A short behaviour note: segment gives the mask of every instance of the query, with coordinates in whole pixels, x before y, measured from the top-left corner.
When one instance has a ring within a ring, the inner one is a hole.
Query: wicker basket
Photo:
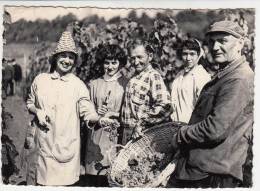
[[[131,155],[137,155],[141,157],[145,157],[152,154],[156,152],[165,153],[166,157],[170,155],[171,157],[173,154],[172,150],[171,141],[172,137],[183,124],[175,122],[171,122],[167,123],[161,124],[150,128],[144,131],[144,136],[141,138],[133,142],[132,141],[128,142],[126,146],[121,150],[116,158],[112,161],[109,177],[109,183],[111,187],[123,187],[115,181],[115,177],[120,174],[123,170],[127,168],[129,159]],[[146,185],[143,186],[146,187]]]

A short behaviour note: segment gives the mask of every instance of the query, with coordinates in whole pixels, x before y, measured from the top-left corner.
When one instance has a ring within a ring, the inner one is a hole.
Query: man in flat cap
[[[172,144],[175,149],[180,149],[180,158],[177,164],[175,172],[169,182],[169,186],[174,187],[201,187],[205,188],[210,187],[221,187],[221,188],[242,186],[243,176],[243,164],[245,163],[250,140],[252,136],[253,114],[253,86],[254,74],[241,52],[244,42],[244,31],[238,24],[230,21],[221,21],[212,24],[206,34],[209,45],[209,49],[215,63],[219,64],[219,70],[215,75],[211,81],[206,84],[202,90],[188,125],[180,128],[177,134],[172,138]]]

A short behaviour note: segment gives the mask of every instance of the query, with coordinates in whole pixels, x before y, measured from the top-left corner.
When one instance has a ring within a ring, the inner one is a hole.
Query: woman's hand
[[[102,116],[104,116],[107,112],[108,110],[107,105],[103,105],[99,108],[98,109],[97,113]]]
[[[46,127],[48,122],[49,122],[49,118],[45,112],[44,110],[37,109],[36,111],[36,115],[40,125],[44,127]]]
[[[109,127],[114,121],[115,120],[105,117],[101,117],[99,120],[99,124],[102,128],[107,127]]]
[[[107,112],[104,116],[105,117],[113,119],[112,118],[114,119],[119,118],[119,112],[116,112],[111,111]]]

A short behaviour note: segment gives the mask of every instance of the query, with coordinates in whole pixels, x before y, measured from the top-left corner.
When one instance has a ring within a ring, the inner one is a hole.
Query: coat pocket
[[[76,144],[77,140],[76,139],[72,139],[68,144],[64,143],[66,142],[54,143],[52,150],[53,157],[58,161],[62,163],[70,162],[74,157],[77,149],[77,145]]]

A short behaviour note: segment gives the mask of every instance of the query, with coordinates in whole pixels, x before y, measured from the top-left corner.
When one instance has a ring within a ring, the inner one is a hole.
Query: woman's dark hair
[[[119,45],[115,44],[107,44],[100,47],[100,48],[97,52],[96,57],[96,61],[97,59],[98,64],[103,64],[106,59],[114,59],[119,61],[119,64],[120,68],[124,67],[126,65],[127,61],[127,57],[124,51]]]
[[[183,49],[185,48],[191,50],[195,50],[199,56],[201,52],[201,47],[200,43],[197,39],[193,38],[189,38],[188,40],[183,41],[179,49],[178,48],[179,52],[178,50],[179,53],[178,54],[181,59]]]

